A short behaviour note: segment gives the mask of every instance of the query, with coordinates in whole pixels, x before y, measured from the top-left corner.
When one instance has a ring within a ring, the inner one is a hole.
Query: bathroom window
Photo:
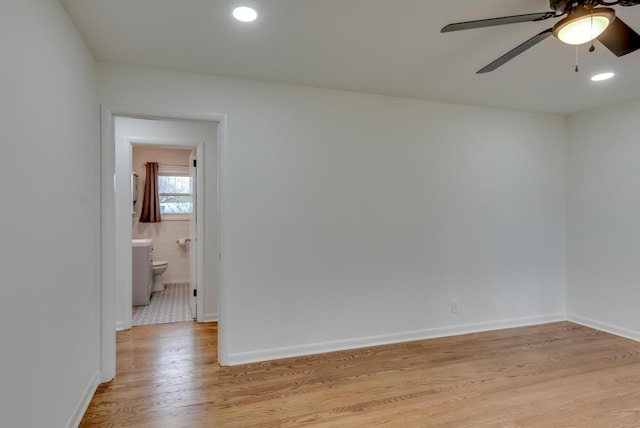
[[[189,175],[188,167],[183,167],[183,171],[174,166],[162,168],[160,165],[158,177],[158,194],[160,202],[160,208],[163,215],[167,214],[172,215],[187,215],[193,213],[193,186],[192,179]]]

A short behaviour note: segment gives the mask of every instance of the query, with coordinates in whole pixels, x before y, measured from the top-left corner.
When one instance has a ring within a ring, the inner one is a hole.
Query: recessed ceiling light
[[[234,18],[242,22],[251,22],[257,19],[257,12],[253,9],[249,7],[238,7],[233,10],[233,14]]]
[[[606,73],[602,73],[594,75],[591,78],[591,80],[595,82],[600,81],[611,79],[615,74],[612,72],[604,72]]]

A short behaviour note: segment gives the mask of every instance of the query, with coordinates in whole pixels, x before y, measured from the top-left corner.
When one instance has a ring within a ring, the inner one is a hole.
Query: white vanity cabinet
[[[132,242],[132,306],[148,305],[151,297],[153,280],[152,269],[152,243],[151,239],[134,239]]]

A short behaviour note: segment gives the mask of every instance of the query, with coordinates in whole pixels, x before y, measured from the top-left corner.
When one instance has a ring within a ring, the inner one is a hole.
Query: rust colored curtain
[[[146,170],[146,177],[143,196],[142,208],[139,222],[151,223],[160,222],[161,220],[160,205],[158,191],[158,162],[148,162],[145,164]]]

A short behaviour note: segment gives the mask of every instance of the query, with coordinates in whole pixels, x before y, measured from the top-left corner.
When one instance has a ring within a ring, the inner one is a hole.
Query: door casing
[[[224,240],[222,210],[224,186],[222,168],[226,151],[226,115],[214,113],[188,113],[165,110],[153,110],[146,108],[135,109],[101,105],[101,155],[102,159],[101,184],[102,206],[101,233],[101,374],[103,383],[112,380],[115,376],[116,359],[115,355],[116,307],[115,295],[117,272],[117,243],[126,240],[129,245],[130,236],[116,236],[116,212],[121,203],[117,203],[116,184],[116,162],[115,117],[122,116],[126,117],[150,119],[205,121],[218,123],[217,147],[218,155],[217,181],[218,233],[217,247],[220,263],[216,278],[206,279],[217,282],[218,298],[218,348],[219,364],[228,365],[227,329],[224,321],[225,313],[225,297],[222,270],[222,244]],[[204,305],[204,293],[198,293],[198,303],[202,309]],[[204,175],[205,163],[202,168],[200,176]],[[198,268],[202,275],[204,284],[204,271]],[[200,239],[200,245],[204,245],[204,239]],[[197,251],[202,256],[204,251]]]

